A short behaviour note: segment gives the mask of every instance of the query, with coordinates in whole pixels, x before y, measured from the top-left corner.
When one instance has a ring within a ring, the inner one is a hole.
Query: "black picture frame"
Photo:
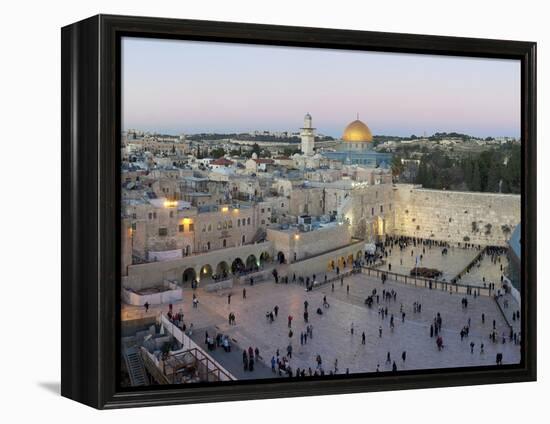
[[[526,42],[265,25],[106,15],[98,15],[62,28],[62,110],[62,172],[62,370],[61,395],[96,408],[111,408],[254,399],[437,387],[536,381],[536,42]],[[522,221],[522,362],[516,366],[484,367],[381,374],[375,377],[348,376],[335,379],[317,379],[275,383],[256,380],[232,385],[215,385],[187,387],[150,387],[145,390],[122,390],[118,385],[119,370],[120,228],[120,39],[126,35],[156,38],[230,42],[255,44],[461,56],[516,59],[521,61]]]

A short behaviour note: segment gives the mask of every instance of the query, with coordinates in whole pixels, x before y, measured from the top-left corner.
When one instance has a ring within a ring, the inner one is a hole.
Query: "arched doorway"
[[[237,273],[244,270],[245,267],[243,262],[240,258],[236,258],[232,263],[231,268],[232,273],[236,274]]]
[[[196,273],[194,268],[188,268],[183,272],[182,277],[182,283],[183,285],[187,284],[191,284],[196,278]]]
[[[345,263],[345,259],[343,256],[338,259],[338,266],[341,270],[342,269],[346,266],[344,265]]]
[[[335,268],[335,264],[334,260],[330,260],[328,263],[328,268],[327,266],[328,271],[333,271]]]
[[[285,263],[285,256],[283,252],[279,251],[277,254],[277,259],[280,265],[281,264]]]
[[[210,279],[212,276],[213,272],[212,268],[210,264],[206,264],[201,268],[200,273],[200,280],[204,281],[205,280]]]
[[[219,278],[224,279],[228,276],[230,271],[229,269],[229,265],[224,260],[217,265],[216,270],[216,276]]]
[[[356,255],[356,259],[359,260],[361,260],[363,258],[363,254],[361,250],[359,250]]]
[[[260,256],[260,265],[262,265],[262,266],[266,263],[270,261],[270,256],[268,252],[262,252]]]
[[[353,254],[351,254],[348,256],[347,263],[349,265],[353,264],[354,260],[354,258]]]
[[[250,254],[246,260],[246,269],[248,270],[252,270],[257,268],[257,260],[255,256],[256,255]]]

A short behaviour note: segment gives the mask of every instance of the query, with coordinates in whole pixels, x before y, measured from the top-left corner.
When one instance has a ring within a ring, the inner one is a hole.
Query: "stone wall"
[[[490,193],[463,192],[423,189],[419,186],[400,184],[395,184],[394,188],[395,234],[434,239],[458,243],[470,242],[475,244],[505,246],[515,226],[521,222],[521,195]]]
[[[352,240],[350,230],[348,225],[339,225],[333,224],[307,232],[300,232],[297,230],[285,230],[267,229],[267,240],[273,244],[273,257],[278,258],[279,252],[283,252],[286,264],[302,260],[332,250],[349,245]]]
[[[237,247],[216,250],[197,255],[193,255],[170,261],[135,264],[127,267],[127,276],[123,276],[122,281],[123,287],[135,290],[140,290],[161,284],[165,280],[176,281],[179,283],[183,283],[183,273],[191,269],[195,272],[196,277],[200,280],[201,270],[204,266],[209,266],[215,274],[221,263],[225,263],[226,266],[231,267],[232,262],[238,258],[245,265],[248,257],[253,254],[257,261],[265,251],[271,258],[273,249],[271,241],[262,243],[250,244]]]

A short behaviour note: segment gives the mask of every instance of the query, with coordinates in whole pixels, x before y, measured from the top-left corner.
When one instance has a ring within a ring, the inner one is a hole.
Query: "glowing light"
[[[228,212],[229,208],[226,206],[224,207],[222,207],[222,212]]]
[[[185,225],[191,224],[192,223],[192,219],[190,218],[183,218],[182,223]]]
[[[295,234],[294,237],[295,240],[299,240],[300,239],[300,235],[299,234]]]
[[[166,200],[164,203],[164,207],[167,208],[173,208],[177,207],[178,203],[177,201],[172,201]]]

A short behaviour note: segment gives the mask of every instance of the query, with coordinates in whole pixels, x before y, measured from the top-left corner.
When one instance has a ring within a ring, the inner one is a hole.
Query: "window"
[[[245,244],[245,235],[242,235],[242,244]]]
[[[265,209],[263,208],[261,208],[261,213],[265,213]]]
[[[380,205],[380,213],[383,213],[383,205]]]
[[[178,227],[178,231],[180,232],[184,232],[184,225],[182,224],[181,223]]]
[[[222,244],[223,244],[224,249],[226,246],[226,239],[224,239]]]
[[[212,230],[212,226],[210,223],[208,226],[208,232],[211,232]]]
[[[284,208],[284,203],[281,203],[281,208]]]
[[[239,218],[237,221],[237,227],[240,227],[241,226],[241,222]]]
[[[136,227],[137,227],[135,222],[131,224],[131,227],[133,231],[136,231]]]
[[[148,213],[148,219],[151,220],[152,220],[153,215],[151,214],[153,213]]]
[[[389,207],[390,212],[392,209],[392,205],[390,202]]]
[[[206,232],[206,226],[204,225],[202,229],[202,232]]]
[[[132,219],[137,219],[137,214],[136,213],[132,213]]]
[[[267,208],[267,211],[270,212],[271,212],[271,208]]]
[[[207,250],[210,250],[211,246],[210,242],[207,242]]]
[[[227,225],[228,223],[228,228],[232,228],[232,221],[228,221],[228,222]]]
[[[159,236],[167,236],[168,232],[167,233],[167,228],[163,227],[162,227],[160,228],[159,228],[158,232]]]
[[[263,218],[261,221],[262,226],[263,225],[265,225],[265,221]]]
[[[188,231],[193,232],[194,232],[194,223],[190,223],[188,226]]]
[[[155,212],[153,212],[153,218],[156,219],[157,217],[157,213]]]
[[[247,219],[247,225],[250,225],[251,221],[251,219],[249,216]]]
[[[173,211],[170,211],[169,213],[169,217],[172,218],[173,218]]]
[[[375,212],[374,213],[374,208],[375,207],[371,208],[371,215],[374,216]]]

